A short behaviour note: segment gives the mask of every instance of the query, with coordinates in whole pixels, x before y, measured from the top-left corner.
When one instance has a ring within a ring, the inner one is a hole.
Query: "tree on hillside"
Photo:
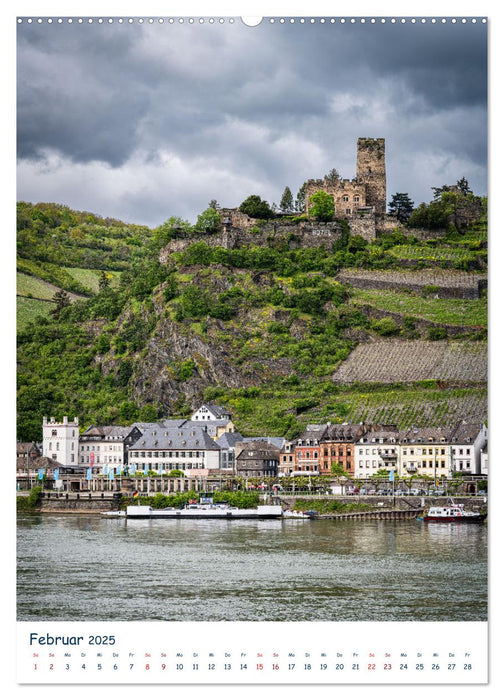
[[[288,186],[286,186],[283,193],[282,197],[280,201],[280,210],[285,213],[291,213],[294,207],[293,198],[292,192]]]
[[[433,200],[435,201],[440,199],[442,194],[445,192],[449,192],[451,188],[447,185],[443,185],[440,187],[430,187],[433,191]]]
[[[243,201],[239,208],[241,212],[253,218],[266,219],[273,217],[273,212],[266,201],[261,199],[258,195],[251,195]]]
[[[329,173],[325,175],[324,179],[330,184],[332,185],[336,184],[340,177],[339,172],[334,168],[332,168],[329,172]]]
[[[154,229],[153,238],[154,243],[157,248],[161,248],[168,244],[173,238],[183,235],[187,235],[191,233],[193,229],[192,225],[187,221],[179,217],[175,216],[171,217],[156,229]]]
[[[465,196],[473,193],[469,186],[468,180],[464,176],[462,178],[458,180],[455,186],[449,186],[445,184],[440,187],[432,187],[433,193],[433,197],[434,201],[439,200],[444,192],[451,192],[457,194],[461,194]]]
[[[208,207],[213,209],[215,210],[220,207],[216,199],[211,199],[208,205]]]
[[[469,188],[469,184],[467,179],[463,176],[461,179],[457,181],[456,185],[457,187],[463,195],[472,194],[472,190]]]
[[[63,309],[64,309],[70,305],[70,299],[68,295],[65,290],[58,290],[51,299],[57,305],[49,312],[54,318],[58,319]]]
[[[221,219],[219,214],[214,207],[209,207],[199,215],[195,227],[195,231],[206,233],[215,233],[221,228]]]
[[[312,205],[309,209],[310,216],[320,221],[330,221],[334,216],[334,201],[333,197],[322,190],[321,190],[310,196],[310,201]]]
[[[300,188],[296,196],[295,205],[295,210],[299,212],[304,212],[306,203],[306,193],[307,183],[305,182]]]
[[[99,281],[98,283],[99,287],[99,291],[103,291],[109,288],[110,284],[110,280],[108,275],[106,274],[104,270],[102,270],[99,277]]]
[[[410,217],[414,207],[414,202],[409,197],[407,193],[397,193],[393,195],[391,200],[388,205],[389,207],[389,213],[396,216],[400,222],[405,223]]]

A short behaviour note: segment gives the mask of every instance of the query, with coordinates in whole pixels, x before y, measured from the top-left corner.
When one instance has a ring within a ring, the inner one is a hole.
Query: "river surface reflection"
[[[19,620],[245,620],[297,621],[310,620],[487,620],[487,524],[424,523],[417,521],[235,521],[132,521],[102,519],[95,516],[22,515],[18,517],[18,566],[17,599]]]

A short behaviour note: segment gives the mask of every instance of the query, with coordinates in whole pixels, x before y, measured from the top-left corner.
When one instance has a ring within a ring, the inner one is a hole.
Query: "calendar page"
[[[488,349],[487,16],[476,7],[443,14],[349,14],[352,8],[333,7],[308,14],[257,11],[257,16],[210,13],[176,14],[118,7],[109,15],[71,7],[9,18],[16,26],[17,252],[16,634],[16,674],[19,692],[77,686],[167,686],[205,686],[327,692],[330,686],[397,686],[410,693],[422,686],[486,688],[489,681],[488,563],[489,497]]]

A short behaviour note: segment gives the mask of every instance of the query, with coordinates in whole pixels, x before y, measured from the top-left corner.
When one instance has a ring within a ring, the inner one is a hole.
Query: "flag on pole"
[[[43,469],[39,469],[38,472],[38,480],[43,480],[44,472],[44,470]]]
[[[59,469],[54,469],[53,477],[55,481],[58,481],[59,479]]]
[[[89,468],[87,468],[86,476],[86,480],[89,481],[93,480],[92,479],[92,470],[90,466]]]
[[[389,481],[392,482],[394,481],[394,470],[390,470],[389,473]]]
[[[147,464],[144,464],[144,475],[147,476],[148,474],[148,468]]]
[[[136,490],[133,494],[133,498],[137,498],[139,496],[139,492],[137,491]]]
[[[109,475],[109,480],[112,481],[114,480],[114,471],[112,468],[109,472],[108,477]]]
[[[109,471],[108,466],[109,465],[104,465],[104,467],[103,472],[105,476],[107,476]]]

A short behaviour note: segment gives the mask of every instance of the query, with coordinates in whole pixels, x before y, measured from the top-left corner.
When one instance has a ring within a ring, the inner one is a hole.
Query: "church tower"
[[[376,215],[383,216],[386,214],[386,179],[385,156],[385,138],[359,138],[357,145],[357,171],[356,169],[357,180],[365,185],[366,189],[366,206],[374,206]]]

